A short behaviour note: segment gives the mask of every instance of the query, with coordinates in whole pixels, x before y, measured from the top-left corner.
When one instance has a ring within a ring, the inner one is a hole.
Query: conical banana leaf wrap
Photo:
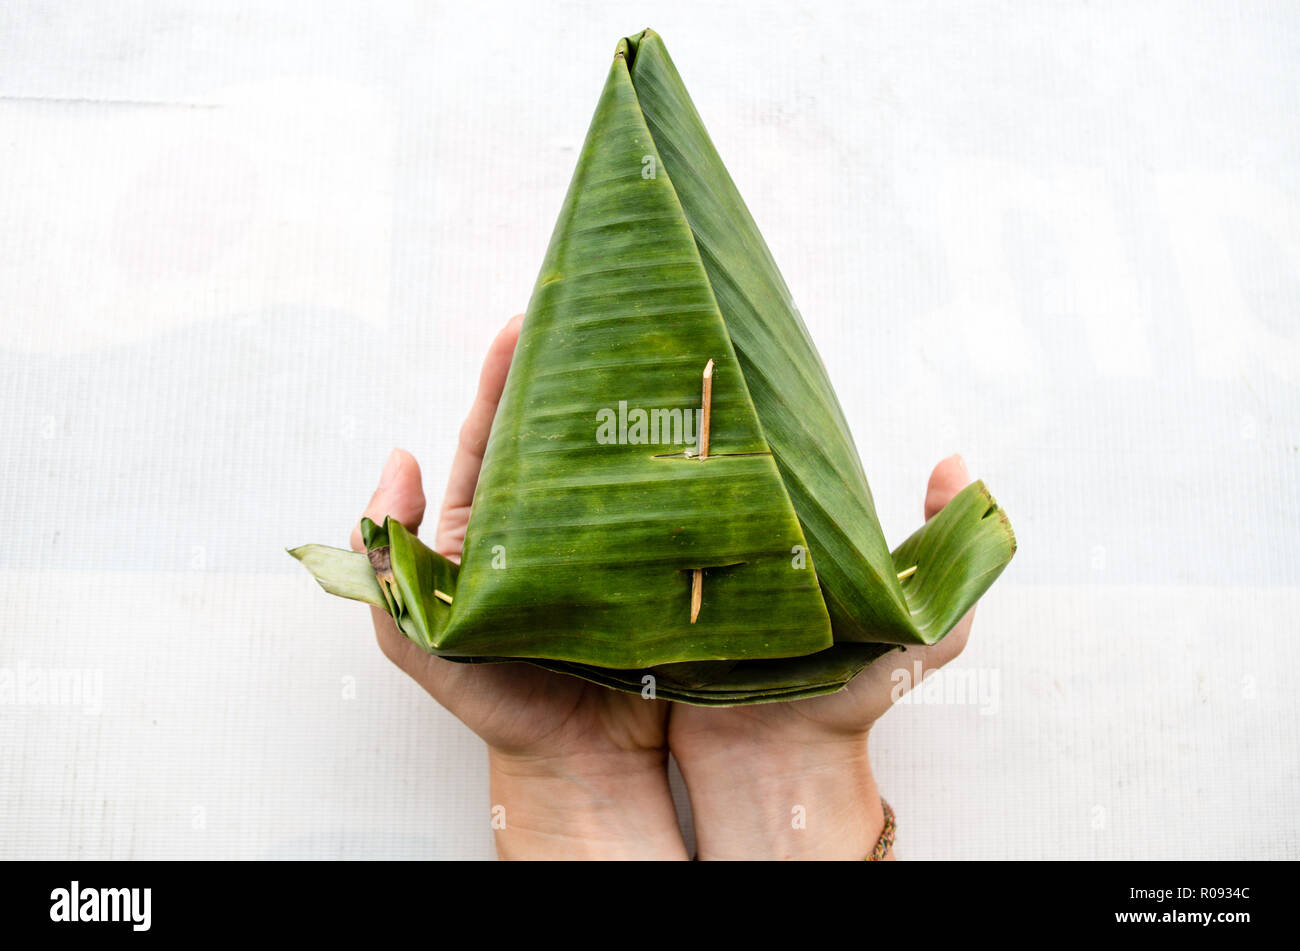
[[[459,566],[432,551],[398,523],[362,523],[368,555],[313,545],[292,550],[327,591],[387,609],[406,636],[434,654],[463,662],[522,660],[616,688],[692,703],[733,704],[802,698],[835,691],[894,645],[934,644],[947,633],[1001,573],[1016,549],[1009,521],[982,483],[972,484],[891,554],[886,544],[857,449],[825,370],[774,261],[706,131],[660,38],[649,30],[620,42],[530,302],[484,457]],[[702,372],[713,361],[707,458],[701,458]],[[698,616],[693,619],[693,582],[699,586]]]

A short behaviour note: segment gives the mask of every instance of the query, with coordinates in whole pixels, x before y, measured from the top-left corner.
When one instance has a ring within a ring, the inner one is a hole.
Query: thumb
[[[419,465],[411,454],[402,449],[394,449],[390,454],[381,473],[378,485],[363,515],[380,524],[390,515],[410,531],[417,532],[424,515],[426,503],[423,491]],[[365,547],[358,522],[351,534],[351,547],[357,551],[364,551]]]
[[[394,449],[390,454],[381,473],[378,485],[363,515],[378,523],[391,516],[412,532],[417,532],[424,515],[425,501],[418,462],[403,449]],[[398,630],[392,618],[386,611],[372,606],[371,613],[377,640],[386,656],[429,690],[429,678],[436,664],[449,664],[425,653]],[[359,524],[352,530],[351,545],[354,550],[366,551]]]
[[[927,521],[937,515],[971,480],[965,461],[959,454],[955,454],[939,462],[933,470],[928,483],[924,506],[924,516]]]

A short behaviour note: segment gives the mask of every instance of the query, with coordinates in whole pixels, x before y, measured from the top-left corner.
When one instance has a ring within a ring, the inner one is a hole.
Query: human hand
[[[383,653],[488,744],[497,851],[502,858],[601,858],[686,859],[667,779],[666,703],[612,690],[523,663],[468,665],[429,655],[399,632],[389,614],[372,607],[375,632]],[[475,401],[463,425],[432,548],[458,562],[484,451],[524,317],[512,319],[493,341],[484,364]],[[380,524],[389,515],[416,533],[426,510],[419,465],[407,451],[394,449],[364,515]],[[359,525],[352,531],[352,548],[364,552]]]
[[[675,704],[669,719],[669,743],[690,794],[700,859],[816,858],[862,860],[872,852],[884,826],[883,811],[868,758],[867,739],[872,724],[892,706],[899,685],[892,672],[920,661],[923,673],[941,667],[961,653],[970,635],[974,608],[938,644],[889,653],[866,668],[841,692],[805,700],[724,708]],[[940,461],[931,474],[925,501],[925,519],[933,518],[971,479],[960,455]],[[805,825],[796,829],[792,821],[796,807],[802,807]]]

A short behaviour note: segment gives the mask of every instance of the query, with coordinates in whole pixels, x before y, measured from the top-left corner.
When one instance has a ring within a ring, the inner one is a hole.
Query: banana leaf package
[[[933,644],[942,638],[998,577],[1016,550],[1010,523],[982,483],[973,483],[891,554],[886,544],[858,453],[828,376],[769,251],[729,176],[660,38],[650,30],[620,41],[531,299],[486,450],[459,566],[434,552],[394,520],[362,524],[368,555],[310,544],[292,551],[327,591],[386,609],[406,636],[428,651],[461,663],[521,660],[615,688],[696,704],[735,704],[804,698],[839,690],[864,667],[896,646]]]

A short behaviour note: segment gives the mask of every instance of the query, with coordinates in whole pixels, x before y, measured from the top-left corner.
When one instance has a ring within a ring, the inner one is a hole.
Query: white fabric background
[[[1297,705],[1300,492],[1300,9],[1290,3],[655,3],[553,3],[6,3],[0,7],[0,493],[0,667],[14,681],[87,671],[87,692],[56,705],[11,690],[0,710],[0,857],[490,857],[492,850],[481,744],[381,657],[362,608],[324,596],[282,550],[303,541],[343,542],[393,444],[415,452],[436,499],[487,341],[526,302],[617,39],[650,24],[661,33],[792,288],[850,415],[891,543],[916,527],[929,467],[959,449],[1011,514],[1022,548],[981,608],[970,647],[955,666],[996,684],[995,703],[900,706],[873,733],[877,778],[899,813],[903,857],[1300,857]]]

